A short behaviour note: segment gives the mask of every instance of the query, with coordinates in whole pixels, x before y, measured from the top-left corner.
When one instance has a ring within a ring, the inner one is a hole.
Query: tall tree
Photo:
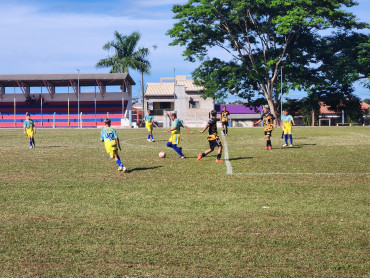
[[[143,77],[144,73],[149,74],[150,72],[150,62],[146,58],[149,54],[149,49],[142,47],[138,47],[139,39],[140,41],[141,36],[139,32],[134,32],[129,35],[123,35],[115,31],[114,34],[114,40],[107,42],[103,47],[104,50],[109,51],[114,50],[114,55],[110,57],[103,59],[99,60],[95,67],[102,68],[111,67],[110,73],[118,73],[129,72],[130,69],[135,70],[141,72],[142,81],[142,85],[143,111],[144,109],[144,86]]]
[[[341,54],[350,53],[361,58],[361,65],[355,61],[351,62],[346,70],[334,76],[339,83],[347,79],[347,83],[351,82],[368,74],[369,60],[363,59],[362,46],[368,39],[367,35],[355,33],[355,29],[369,28],[367,24],[357,22],[355,16],[341,9],[345,7],[350,7],[357,4],[352,0],[327,0],[321,1],[289,0],[189,0],[185,5],[174,5],[173,10],[178,21],[167,34],[175,40],[170,44],[185,46],[184,57],[191,62],[199,60],[202,64],[193,72],[193,76],[197,83],[205,87],[204,96],[220,97],[228,93],[250,100],[255,97],[256,92],[265,98],[272,112],[276,117],[276,110],[280,96],[280,73],[283,66],[284,86],[311,91],[316,91],[329,83],[326,78],[328,70],[334,71],[334,65],[339,63],[341,59],[327,59],[325,44],[331,44]],[[344,52],[339,43],[333,44],[340,39],[353,43],[346,47]],[[221,49],[230,56],[220,54],[217,48]],[[357,70],[357,74],[353,74],[354,66]],[[230,58],[221,59],[220,55]],[[338,53],[331,53],[331,57]],[[351,74],[353,79],[348,78]]]

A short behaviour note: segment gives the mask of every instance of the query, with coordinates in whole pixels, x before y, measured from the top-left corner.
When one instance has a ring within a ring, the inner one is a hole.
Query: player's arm
[[[277,122],[276,118],[274,118],[273,122],[275,129],[277,126]]]
[[[184,127],[192,134],[195,132],[191,131],[189,127],[185,125]]]
[[[26,127],[24,127],[24,134],[26,134]]]
[[[254,122],[255,125],[259,124],[261,121],[261,119],[259,119],[259,120]]]
[[[292,121],[292,125],[295,126],[295,123],[293,118]]]
[[[165,132],[169,132],[173,131],[177,129],[177,127],[174,127],[174,128],[167,130],[163,131]]]
[[[208,123],[204,128],[204,129],[198,132],[203,133],[208,129],[209,125]]]
[[[34,124],[33,129],[34,134],[36,134],[36,126]]]
[[[158,125],[154,123],[156,122],[153,121],[153,125],[157,128],[158,128]]]

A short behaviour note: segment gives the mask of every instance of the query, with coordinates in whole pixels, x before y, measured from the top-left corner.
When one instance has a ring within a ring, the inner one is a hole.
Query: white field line
[[[370,138],[370,136],[358,133],[353,133],[351,134],[365,137]]]
[[[227,174],[229,175],[232,175],[233,173],[232,167],[229,159],[228,147],[226,139],[224,134],[222,133],[223,142],[224,146],[224,154],[225,162],[227,170]]]
[[[353,175],[357,176],[364,175],[370,175],[370,173],[304,173],[290,172],[292,173],[286,172],[285,173],[279,172],[261,173],[256,172],[253,172],[249,173],[234,173],[234,175],[262,175],[260,176],[265,175],[328,175],[326,176],[335,175]]]

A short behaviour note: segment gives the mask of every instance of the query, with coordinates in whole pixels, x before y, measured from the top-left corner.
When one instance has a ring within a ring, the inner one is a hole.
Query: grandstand
[[[82,127],[93,127],[103,125],[104,119],[108,114],[111,119],[113,125],[121,125],[121,119],[125,118],[131,121],[132,111],[132,87],[135,83],[128,73],[116,73],[112,74],[43,74],[21,75],[0,75],[0,127],[22,127],[25,113],[30,112],[37,127],[69,127],[78,126],[79,118]]]

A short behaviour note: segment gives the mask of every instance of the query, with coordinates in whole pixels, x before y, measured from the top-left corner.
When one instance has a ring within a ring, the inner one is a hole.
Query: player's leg
[[[115,160],[119,167],[118,170],[121,171],[126,171],[126,169],[121,161],[117,151],[116,149],[113,153],[114,157]]]
[[[228,135],[228,122],[225,122],[225,135]]]
[[[151,129],[149,133],[151,138],[152,142],[155,142],[153,135],[153,127],[151,127]]]
[[[148,134],[147,141],[151,142],[151,132],[150,125],[146,123],[146,127],[148,131]]]
[[[284,128],[283,135],[284,133],[285,144],[282,146],[287,146],[288,144],[288,134],[286,130]]]
[[[30,149],[31,148],[33,148],[32,141],[32,136],[28,134],[27,136],[29,140]]]
[[[226,123],[222,122],[222,131],[225,136],[225,124]]]
[[[34,136],[31,136],[31,140],[33,145],[34,148],[35,146],[35,141]]]
[[[288,135],[290,140],[290,146],[293,146],[293,141],[292,134],[291,129]]]
[[[221,160],[222,150],[222,146],[221,142],[217,142],[219,143],[218,148],[218,152],[216,160],[216,162],[223,162],[223,160]]]
[[[271,131],[268,131],[266,134],[266,138],[267,140],[266,145],[266,149],[272,149],[271,138],[270,139],[271,133]]]
[[[179,154],[181,158],[185,158],[184,154],[182,152],[182,148],[178,147],[177,148],[177,144],[172,144],[172,148]]]
[[[199,154],[197,158],[197,162],[198,161],[203,158],[214,150],[214,148],[212,147],[206,150],[202,153]]]

